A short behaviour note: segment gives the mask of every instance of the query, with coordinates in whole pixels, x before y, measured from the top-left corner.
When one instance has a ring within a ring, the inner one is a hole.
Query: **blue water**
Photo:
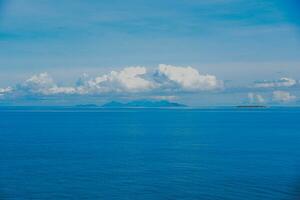
[[[158,200],[162,199],[199,200],[279,200],[300,199],[300,108],[275,108],[251,110],[243,109],[103,109],[37,108],[24,107],[16,108],[1,107],[0,112],[0,199],[55,199],[99,199]]]

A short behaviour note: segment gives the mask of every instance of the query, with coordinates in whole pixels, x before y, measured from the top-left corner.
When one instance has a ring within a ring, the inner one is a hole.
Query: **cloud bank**
[[[64,86],[58,85],[48,73],[42,73],[34,75],[21,83],[13,87],[5,88],[0,89],[0,95],[5,95],[9,93],[13,93],[17,95],[38,95],[42,96],[61,95],[100,95],[115,94],[138,93],[160,93],[160,95],[165,96],[164,94],[172,92],[190,92],[211,91],[223,88],[223,82],[213,75],[205,74],[201,74],[197,69],[190,67],[184,67],[160,64],[157,68],[149,72],[146,67],[139,66],[133,67],[126,67],[119,71],[112,71],[106,74],[90,77],[85,74],[78,80],[76,84],[69,86]]]
[[[149,68],[141,66],[126,67],[119,70],[114,70],[103,74],[91,76],[84,74],[73,84],[67,85],[58,84],[48,73],[42,73],[34,75],[14,86],[8,87],[0,88],[0,100],[27,99],[37,99],[62,100],[71,101],[75,99],[82,99],[103,97],[105,99],[120,98],[124,99],[131,98],[146,98],[160,100],[172,100],[180,98],[189,101],[190,96],[185,95],[195,95],[191,98],[201,98],[204,96],[217,94],[234,96],[241,92],[243,96],[246,94],[248,98],[247,103],[254,104],[271,103],[284,103],[293,102],[296,98],[295,94],[289,92],[293,89],[297,89],[294,85],[298,85],[297,81],[291,78],[284,77],[274,81],[266,81],[256,82],[254,87],[250,85],[240,89],[238,92],[233,93],[230,86],[225,87],[223,81],[219,79],[214,75],[201,73],[195,68],[188,66],[177,66],[161,64],[154,68]],[[240,97],[241,102],[246,100]],[[283,90],[290,90],[288,92]]]

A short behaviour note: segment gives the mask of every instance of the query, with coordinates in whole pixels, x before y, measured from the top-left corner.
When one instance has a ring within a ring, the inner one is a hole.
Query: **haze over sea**
[[[240,109],[234,108],[195,109],[111,109],[56,107],[0,107],[0,199],[130,199],[157,200],[161,199],[204,200],[261,200],[266,199],[279,200],[298,199],[300,186],[300,108],[292,108]]]

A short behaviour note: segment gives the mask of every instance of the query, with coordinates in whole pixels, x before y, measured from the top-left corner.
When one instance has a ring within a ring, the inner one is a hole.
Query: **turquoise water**
[[[300,183],[300,108],[248,109],[94,109],[14,107],[16,108],[1,107],[0,112],[0,199],[126,199],[158,200],[163,199],[202,200],[270,200],[279,200],[299,199]]]

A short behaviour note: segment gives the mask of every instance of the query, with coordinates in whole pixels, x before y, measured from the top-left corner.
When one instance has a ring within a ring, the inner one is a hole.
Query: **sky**
[[[180,0],[80,0],[0,0],[0,105],[55,105],[100,104],[113,100],[126,101],[137,99],[170,100],[194,106],[207,106],[251,104],[282,105],[300,105],[300,3],[296,0]]]

